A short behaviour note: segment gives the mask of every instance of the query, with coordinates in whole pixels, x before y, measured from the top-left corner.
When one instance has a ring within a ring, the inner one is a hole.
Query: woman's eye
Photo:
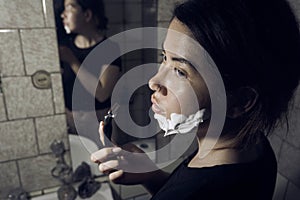
[[[166,55],[163,53],[161,55],[161,62],[165,62],[167,59]]]
[[[74,5],[70,4],[69,4],[65,6],[65,10],[67,11],[71,11],[74,7]]]
[[[177,68],[174,68],[174,70],[179,77],[181,77],[186,78],[187,76],[187,74],[183,71]]]
[[[163,61],[167,61],[167,58],[165,54],[163,56]]]

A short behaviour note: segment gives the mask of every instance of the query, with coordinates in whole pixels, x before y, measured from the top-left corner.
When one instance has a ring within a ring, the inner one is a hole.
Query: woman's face
[[[165,47],[171,47],[177,50],[174,52],[180,51],[180,56],[163,49],[163,59],[159,69],[156,75],[150,79],[149,86],[154,92],[151,98],[152,104],[152,110],[156,113],[164,116],[169,119],[171,113],[183,114],[187,116],[195,113],[200,109],[204,108],[209,109],[210,107],[210,102],[209,93],[205,83],[198,71],[191,65],[189,61],[183,58],[189,57],[186,54],[192,50],[190,45],[187,42],[187,40],[173,40],[169,30],[163,45]],[[193,38],[190,30],[175,18],[170,24],[169,29],[179,32]],[[198,103],[198,105],[192,105]]]
[[[64,3],[64,10],[60,17],[62,17],[64,26],[67,32],[68,32],[68,30],[73,33],[78,33],[84,26],[86,22],[85,21],[85,17],[84,12],[76,0],[65,0]]]

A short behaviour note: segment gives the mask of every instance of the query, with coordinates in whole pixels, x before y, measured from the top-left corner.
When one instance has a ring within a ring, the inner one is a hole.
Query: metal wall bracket
[[[47,89],[51,88],[51,77],[49,72],[42,70],[40,70],[36,72],[31,76],[33,85],[37,88],[40,89]]]

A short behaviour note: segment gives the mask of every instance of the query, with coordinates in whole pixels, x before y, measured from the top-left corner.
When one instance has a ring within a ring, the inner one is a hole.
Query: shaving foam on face
[[[71,31],[69,27],[65,25],[64,28],[67,34],[70,34],[71,32]]]
[[[172,113],[170,116],[170,119],[168,119],[164,116],[154,113],[154,117],[158,122],[159,125],[161,129],[165,131],[164,137],[167,136],[179,133],[183,134],[187,133],[196,127],[201,123],[203,122],[203,118],[205,110],[206,109],[202,109],[193,114],[192,114],[187,117],[185,115],[181,114]]]

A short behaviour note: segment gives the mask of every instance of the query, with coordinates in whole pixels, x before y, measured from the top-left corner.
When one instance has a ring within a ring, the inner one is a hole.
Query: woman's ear
[[[89,9],[87,9],[84,14],[86,22],[90,22],[93,18],[93,14],[91,10]]]
[[[257,101],[259,95],[255,89],[251,87],[244,87],[237,89],[237,90],[230,93],[228,97],[227,113],[227,117],[234,119],[239,117],[250,111],[253,108]]]

